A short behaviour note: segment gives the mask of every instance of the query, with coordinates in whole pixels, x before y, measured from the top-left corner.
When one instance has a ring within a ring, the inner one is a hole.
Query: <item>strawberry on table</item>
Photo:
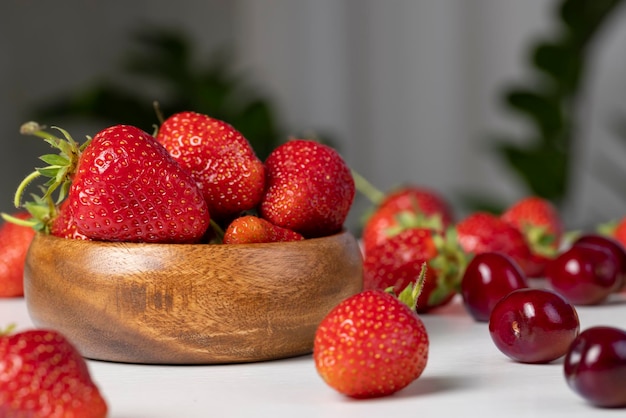
[[[397,293],[416,281],[424,264],[426,265],[426,280],[417,302],[417,311],[423,313],[448,303],[459,289],[463,273],[467,262],[465,253],[458,245],[453,233],[444,235],[440,232],[427,228],[409,228],[390,237],[383,243],[372,248],[365,253],[363,266],[364,288],[383,290],[391,288]]]
[[[208,205],[211,216],[217,220],[230,220],[242,212],[255,208],[259,203],[263,194],[265,179],[265,168],[263,163],[256,155],[247,139],[230,124],[203,114],[190,111],[183,111],[175,114],[166,119],[159,128],[156,138],[163,145],[179,164],[189,171],[198,184]]]
[[[538,277],[543,275],[545,265],[548,261],[556,256],[562,239],[564,228],[562,220],[557,210],[551,202],[543,198],[536,196],[529,196],[519,200],[507,209],[501,215],[502,219],[519,229],[525,237],[538,263],[536,271],[532,271],[528,272],[530,277]]]
[[[342,301],[322,320],[315,334],[313,356],[317,372],[327,384],[342,394],[356,398],[370,398],[390,395],[404,388],[421,376],[427,364],[429,348],[429,340],[426,328],[414,309],[418,294],[424,279],[423,274],[417,285],[408,287],[398,298],[381,290],[365,290]]]
[[[22,133],[39,136],[61,151],[58,156],[50,155],[42,157],[50,166],[35,172],[49,177],[47,196],[57,189],[61,190],[59,200],[67,194],[67,202],[59,216],[66,217],[55,226],[58,234],[66,236],[69,228],[76,226],[76,232],[90,239],[109,241],[182,243],[200,241],[209,227],[210,218],[207,205],[198,186],[189,173],[178,164],[154,137],[136,127],[125,125],[115,125],[98,132],[93,139],[80,146],[63,129],[64,141],[44,131],[35,122],[23,125]],[[20,186],[16,195],[17,202],[25,186],[34,178],[30,175]],[[52,217],[45,222],[45,228],[49,231],[56,218]],[[70,222],[69,226],[63,227],[65,222]]]
[[[72,344],[63,335],[51,330],[35,329],[13,334],[0,336],[0,417],[29,417],[36,418],[57,417],[104,418],[107,414],[107,404],[91,377],[86,362]]]
[[[501,252],[514,259],[527,277],[533,277],[542,261],[537,259],[532,253],[524,235],[515,227],[498,216],[487,212],[473,212],[456,224],[457,241],[467,254],[474,255],[485,252]]]
[[[19,297],[24,295],[23,277],[26,255],[31,242],[35,234],[35,230],[28,226],[22,225],[12,222],[4,222],[0,227],[0,297]],[[27,220],[32,217],[27,211],[19,211],[12,214],[11,217],[18,220]]]
[[[453,220],[452,209],[442,197],[434,191],[418,186],[407,186],[389,194],[375,210],[365,223],[362,236],[365,251],[384,242],[391,235],[403,229],[418,226],[428,226],[439,231],[443,231],[449,227]]]
[[[267,173],[266,191],[259,208],[261,217],[276,225],[293,230],[308,238],[324,236],[339,232],[343,226],[355,196],[355,185],[349,168],[338,152],[333,148],[312,140],[293,139],[273,149],[265,162]]]
[[[270,242],[279,242],[296,241],[304,239],[302,235],[296,232],[277,226],[266,220],[252,215],[248,215],[237,218],[229,224],[224,234],[223,241],[224,244],[262,243]]]

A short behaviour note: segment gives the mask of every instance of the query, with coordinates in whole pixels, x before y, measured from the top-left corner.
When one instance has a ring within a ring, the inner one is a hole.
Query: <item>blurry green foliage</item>
[[[159,122],[153,104],[156,99],[164,116],[185,110],[192,110],[228,122],[239,130],[249,141],[259,157],[263,160],[273,148],[286,139],[280,129],[278,117],[269,100],[261,96],[231,69],[229,55],[220,51],[214,53],[207,62],[199,63],[197,54],[190,40],[179,30],[156,27],[144,27],[132,35],[137,46],[123,56],[118,82],[98,80],[85,87],[68,93],[43,104],[34,112],[39,120],[55,120],[61,118],[73,118],[100,121],[112,124],[122,123],[134,125],[152,133],[153,127]],[[120,83],[119,78],[125,78],[132,82]]]
[[[620,4],[622,0],[562,0],[558,6],[555,21],[558,31],[554,37],[541,39],[532,45],[529,56],[533,79],[526,84],[512,84],[505,88],[502,93],[503,105],[531,125],[529,136],[524,138],[514,138],[510,135],[502,134],[491,138],[491,149],[512,171],[526,188],[526,192],[546,198],[560,208],[569,193],[575,140],[585,140],[578,135],[578,107],[582,83],[587,69],[589,51],[604,25]],[[476,209],[483,209],[498,212],[507,204],[491,197],[469,195],[465,197],[466,206]]]

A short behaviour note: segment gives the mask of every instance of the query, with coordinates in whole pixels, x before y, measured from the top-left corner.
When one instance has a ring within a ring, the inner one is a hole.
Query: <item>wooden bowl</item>
[[[307,354],[312,351],[315,330],[320,321],[338,303],[362,288],[362,259],[356,240],[349,232],[296,242],[238,245],[109,243],[66,239],[40,234],[33,239],[25,264],[25,297],[30,316],[35,326],[55,329],[65,334],[86,358],[118,362],[164,364],[203,364],[263,361]]]

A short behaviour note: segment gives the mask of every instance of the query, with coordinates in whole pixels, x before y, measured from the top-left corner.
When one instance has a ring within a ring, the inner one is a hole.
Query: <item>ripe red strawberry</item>
[[[58,208],[56,215],[49,226],[50,234],[58,237],[70,239],[78,239],[89,240],[88,237],[78,231],[76,221],[72,210],[72,206],[68,204],[70,200],[64,200]]]
[[[0,226],[0,297],[18,297],[23,296],[24,292],[23,282],[24,266],[26,255],[31,242],[35,234],[35,230],[31,227],[7,221]],[[29,213],[25,211],[19,211],[11,215],[12,219],[22,220],[26,220],[31,217]]]
[[[61,219],[55,227],[59,235],[64,233],[63,223],[68,220],[76,225],[76,232],[94,240],[140,242],[196,242],[202,238],[209,226],[209,215],[206,203],[198,187],[187,171],[180,166],[154,137],[135,127],[126,125],[116,125],[100,131],[93,139],[80,146],[63,130],[66,140],[61,140],[44,131],[36,124],[27,124],[23,129],[24,133],[42,137],[62,152],[58,156],[50,155],[41,158],[52,166],[37,171],[51,178],[44,200],[56,189],[60,190],[59,201],[63,198],[68,187],[67,206],[61,213]],[[23,182],[18,190],[17,197],[23,189]]]
[[[224,234],[223,243],[228,244],[260,243],[296,241],[304,239],[302,235],[290,230],[274,225],[268,221],[256,216],[248,215],[237,218],[229,224]]]
[[[603,234],[612,237],[620,243],[626,248],[626,216],[625,216],[616,220],[599,226],[599,231]]]
[[[556,208],[547,200],[537,196],[529,196],[519,200],[502,213],[501,218],[519,229],[523,234],[537,260],[544,260],[537,264],[537,270],[529,272],[529,277],[539,277],[543,275],[545,266],[548,261],[556,256],[562,239],[564,228],[562,220]]]
[[[498,216],[484,212],[474,212],[456,224],[457,240],[466,253],[474,255],[485,252],[501,252],[513,258],[518,264],[527,277],[532,277],[537,268],[538,261],[532,253],[523,233],[518,229]]]
[[[383,243],[389,236],[409,227],[421,227],[428,226],[441,231],[447,229],[453,221],[452,208],[444,198],[434,191],[424,187],[416,186],[405,186],[387,195],[365,223],[362,235],[363,246],[366,252],[370,248]]]
[[[265,168],[262,161],[258,159],[247,139],[232,126],[225,122],[196,112],[184,111],[173,115],[166,119],[158,130],[157,139],[181,165],[189,171],[198,184],[207,202],[211,216],[217,220],[230,220],[241,212],[255,208],[260,202],[264,190],[265,176]]]
[[[364,289],[373,289],[384,290],[391,287],[397,293],[416,281],[424,263],[427,265],[426,280],[417,302],[417,312],[423,313],[448,303],[458,291],[466,264],[465,254],[458,245],[454,236],[447,236],[427,228],[410,228],[390,237],[382,244],[374,247],[366,252],[363,265]]]
[[[107,405],[91,377],[87,366],[80,354],[68,340],[57,332],[48,330],[30,330],[0,337],[0,417],[31,417],[36,418],[57,417],[104,418],[107,414]]]
[[[341,393],[354,398],[369,398],[389,395],[406,387],[423,373],[428,361],[429,343],[427,331],[419,316],[409,306],[390,294],[379,290],[365,290],[341,302],[322,320],[315,334],[313,356],[318,373],[327,384]],[[417,295],[409,288],[410,298],[413,302]]]
[[[293,230],[307,237],[316,237],[329,235],[338,232],[342,229],[355,195],[355,185],[349,168],[338,152],[329,146],[311,140],[293,139],[279,146],[272,151],[265,162],[267,173],[267,189],[260,206],[260,216],[276,225]]]

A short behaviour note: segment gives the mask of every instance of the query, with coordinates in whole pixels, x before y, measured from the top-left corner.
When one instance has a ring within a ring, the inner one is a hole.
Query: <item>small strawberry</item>
[[[46,155],[41,159],[51,165],[33,173],[50,177],[47,191],[41,199],[45,203],[56,189],[60,190],[57,202],[61,202],[67,194],[67,202],[60,214],[61,220],[55,221],[56,207],[52,207],[48,217],[42,216],[45,231],[55,230],[55,234],[66,236],[76,233],[95,240],[139,242],[195,242],[201,239],[208,228],[210,219],[206,203],[194,180],[169,154],[165,148],[150,135],[136,127],[125,125],[116,125],[100,131],[94,138],[79,146],[68,133],[62,130],[65,140],[59,139],[44,131],[35,122],[23,126],[23,133],[39,136],[61,151],[59,155]],[[23,190],[35,176],[31,175],[22,182],[16,195],[17,203]]]
[[[530,275],[537,270],[537,263],[541,264],[532,253],[530,247],[521,231],[498,216],[487,212],[473,212],[456,224],[457,240],[466,253],[474,255],[485,252],[501,252],[513,258],[518,264],[527,277],[534,277]]]
[[[224,233],[223,242],[225,244],[263,243],[270,242],[279,242],[296,241],[304,239],[302,235],[290,230],[275,225],[264,219],[251,215],[247,215],[237,218],[231,222]]]
[[[179,164],[189,171],[198,184],[208,205],[211,216],[217,220],[230,220],[241,212],[255,208],[259,203],[263,195],[265,179],[265,168],[262,161],[258,159],[247,139],[232,126],[225,122],[196,112],[184,111],[171,116],[163,122],[158,131],[156,138],[169,152]]]
[[[276,225],[295,231],[306,237],[315,237],[324,236],[339,232],[342,228],[353,201],[355,193],[355,185],[349,168],[338,152],[329,146],[311,140],[293,139],[279,146],[272,151],[265,162],[267,173],[267,188],[260,206],[260,216]]]
[[[56,331],[36,329],[13,334],[0,336],[0,417],[30,417],[34,418],[57,417],[104,418],[107,414],[107,404],[91,378],[86,362],[72,344]]]
[[[426,263],[426,281],[417,302],[417,311],[423,313],[448,303],[459,289],[463,273],[467,262],[466,255],[458,245],[452,230],[446,235],[428,228],[409,228],[390,237],[380,245],[374,247],[365,253],[363,265],[364,288],[383,290],[391,288],[397,293],[416,280],[424,263]]]
[[[519,229],[525,237],[535,257],[539,262],[536,271],[528,271],[529,277],[539,277],[543,275],[544,269],[547,262],[556,256],[561,243],[564,229],[563,222],[556,208],[547,200],[537,196],[531,196],[520,199],[501,214],[502,219]]]
[[[598,233],[611,237],[617,241],[625,247],[626,247],[626,216],[615,219],[605,223],[599,224],[597,228]]]
[[[28,249],[36,231],[26,225],[20,225],[14,221],[27,220],[32,217],[27,211],[19,211],[11,215],[10,221],[4,222],[0,227],[0,297],[18,297],[23,296],[24,292],[23,281],[24,265]]]
[[[370,248],[383,243],[388,237],[410,227],[429,227],[441,231],[446,230],[453,222],[453,211],[451,206],[441,194],[434,190],[427,187],[411,184],[402,186],[386,194],[379,190],[365,178],[353,170],[353,175],[355,182],[356,190],[367,197],[374,206],[373,210],[366,214],[362,234],[362,241],[365,252]]]
[[[362,234],[363,247],[366,253],[369,249],[381,244],[391,236],[405,229],[413,227],[427,227],[439,231],[444,231],[451,225],[452,219],[450,209],[446,207],[445,202],[434,193],[423,189],[412,188],[405,189],[388,196],[366,221]]]
[[[451,206],[441,194],[434,190],[423,186],[413,185],[408,185],[399,188],[389,193],[380,204],[378,208],[394,208],[398,211],[410,210],[418,213],[422,213],[428,216],[436,215],[440,216],[443,228],[447,228],[453,221],[453,211]]]
[[[380,290],[365,290],[342,301],[322,320],[315,334],[313,354],[316,370],[325,382],[340,393],[356,398],[370,398],[390,395],[404,388],[421,376],[427,364],[429,349],[429,339],[425,326],[413,308],[424,279],[423,275],[416,286],[411,286],[399,296],[404,302],[390,294]]]

